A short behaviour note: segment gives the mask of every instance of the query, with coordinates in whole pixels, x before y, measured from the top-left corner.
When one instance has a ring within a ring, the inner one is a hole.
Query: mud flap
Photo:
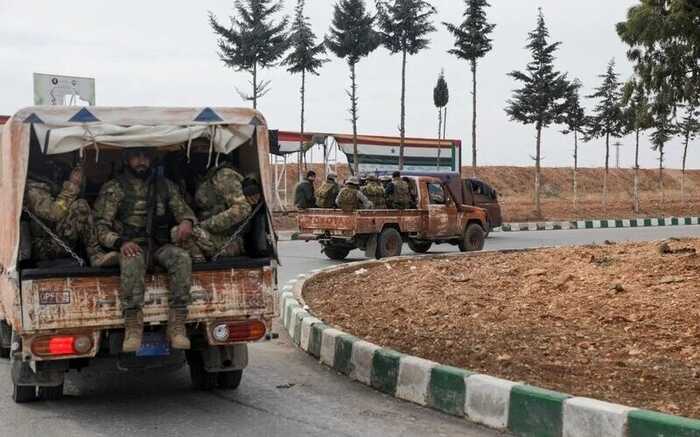
[[[215,372],[236,370],[240,370],[246,368],[248,363],[248,355],[247,344],[244,343],[227,346],[211,346],[201,351],[204,368],[207,372]]]
[[[378,236],[377,234],[373,234],[368,238],[365,250],[365,256],[368,258],[376,258],[378,240]]]
[[[16,360],[12,362],[11,376],[13,383],[19,386],[30,386],[51,387],[60,386],[64,381],[65,372],[68,370],[68,361],[64,360],[51,361],[47,362],[34,362],[32,367],[29,362],[24,362]]]

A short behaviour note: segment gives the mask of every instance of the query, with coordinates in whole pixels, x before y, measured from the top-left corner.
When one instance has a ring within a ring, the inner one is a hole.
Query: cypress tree
[[[573,160],[574,158],[572,180],[573,206],[576,211],[578,206],[577,185],[578,153],[578,141],[579,137],[584,131],[587,125],[587,117],[584,109],[581,105],[580,96],[580,90],[583,84],[576,78],[571,84],[567,91],[566,104],[566,110],[563,116],[562,123],[566,126],[562,133],[566,135],[572,134],[574,139]]]
[[[367,56],[375,50],[380,45],[380,38],[374,27],[375,18],[367,12],[364,0],[340,0],[334,7],[333,20],[325,40],[326,47],[338,57],[346,60],[350,69],[351,89],[347,93],[350,99],[350,111],[353,128],[353,164],[354,174],[359,174],[359,168],[357,142],[357,131],[358,109],[357,86],[356,66],[360,59]]]
[[[477,65],[479,60],[492,50],[492,40],[489,36],[495,28],[495,24],[491,24],[487,21],[486,10],[491,5],[485,0],[465,0],[466,9],[463,15],[466,19],[459,25],[443,23],[455,39],[454,48],[447,52],[469,62],[472,75],[472,102],[473,106],[472,115],[472,172],[476,176],[477,160]]]
[[[602,83],[589,98],[598,100],[591,117],[588,132],[589,138],[605,138],[605,169],[603,181],[603,203],[604,209],[607,209],[608,203],[608,182],[610,150],[610,137],[620,138],[624,131],[625,126],[622,108],[622,86],[618,79],[618,75],[615,71],[615,60],[610,60],[605,74],[598,76],[603,79]]]
[[[404,162],[405,130],[406,71],[407,55],[414,55],[429,46],[430,40],[425,36],[436,30],[430,19],[436,13],[436,9],[425,0],[394,0],[384,1],[378,0],[377,4],[378,12],[378,21],[382,44],[393,54],[402,53],[400,128],[399,170],[403,168]]]
[[[215,16],[210,12],[209,17],[210,24],[218,38],[219,55],[224,64],[236,71],[246,71],[252,75],[252,94],[236,89],[239,94],[244,100],[253,102],[253,108],[257,109],[257,100],[269,92],[270,81],[258,81],[258,70],[275,66],[289,46],[286,33],[288,18],[284,17],[279,22],[275,22],[273,18],[283,7],[282,1],[268,0],[235,0],[234,5],[235,15],[230,17],[231,26],[227,28],[218,23]]]
[[[442,70],[439,76],[436,84],[433,90],[433,99],[435,107],[438,109],[438,120],[439,124],[438,133],[438,147],[437,168],[440,169],[441,149],[441,145],[440,140],[443,139],[443,117],[446,124],[446,107],[449,101],[449,89],[445,79],[444,70]],[[444,117],[443,112],[445,112]]]
[[[633,204],[634,212],[639,214],[640,210],[639,181],[639,152],[640,136],[641,132],[650,128],[652,123],[651,116],[649,112],[649,101],[641,83],[633,79],[625,84],[623,94],[623,105],[625,117],[625,134],[634,133],[635,137],[635,159],[634,163]]]
[[[301,105],[300,114],[300,130],[301,134],[300,145],[300,149],[298,159],[298,169],[299,179],[302,180],[302,162],[304,146],[303,139],[305,128],[304,124],[305,118],[305,108],[306,74],[319,75],[318,71],[328,59],[323,57],[326,51],[324,43],[317,44],[315,35],[312,30],[307,17],[304,14],[305,0],[298,0],[295,12],[295,17],[292,23],[289,38],[291,45],[291,51],[282,63],[288,67],[287,70],[293,74],[301,73],[300,101]]]
[[[532,59],[528,64],[525,71],[514,71],[508,74],[517,81],[522,83],[522,87],[514,91],[512,98],[508,100],[505,110],[511,119],[527,125],[534,124],[536,132],[535,175],[535,201],[536,213],[541,216],[540,190],[541,168],[541,148],[542,130],[554,123],[559,122],[566,110],[566,98],[570,85],[565,74],[556,71],[554,64],[554,54],[561,43],[548,43],[549,33],[540,7],[538,14],[537,25],[535,29],[529,33],[527,48],[532,53]]]

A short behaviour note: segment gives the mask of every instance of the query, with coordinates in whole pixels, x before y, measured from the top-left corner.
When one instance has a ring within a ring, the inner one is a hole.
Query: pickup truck
[[[267,127],[262,115],[252,110],[231,108],[183,108],[35,107],[21,110],[10,119],[3,130],[0,146],[0,225],[3,231],[0,235],[0,355],[10,359],[14,401],[23,403],[39,399],[58,399],[62,396],[65,372],[90,366],[123,370],[157,368],[174,370],[188,364],[193,385],[200,389],[236,389],[248,362],[247,344],[265,338],[276,312],[274,294],[276,286],[277,252],[271,218],[264,201],[271,198]],[[84,249],[65,254],[65,258],[40,261],[31,255],[30,215],[23,211],[23,196],[29,168],[40,170],[48,159],[82,163],[86,181],[83,198],[93,203],[100,186],[120,172],[122,148],[135,144],[153,148],[158,158],[155,170],[181,183],[182,190],[193,183],[189,159],[199,157],[212,165],[224,154],[228,154],[242,174],[258,176],[263,188],[263,203],[243,232],[247,256],[224,258],[193,266],[192,298],[188,308],[187,333],[193,346],[189,351],[171,350],[164,335],[168,309],[168,279],[162,270],[153,268],[146,274],[144,342],[137,353],[122,353],[121,348],[124,332],[123,309],[119,298],[120,286],[119,268],[83,267]]]
[[[449,185],[436,177],[426,176],[407,176],[408,181],[415,196],[416,209],[362,210],[347,213],[337,209],[312,209],[300,211],[297,217],[299,230],[296,239],[307,241],[317,240],[323,247],[323,251],[328,258],[336,260],[345,259],[351,250],[359,248],[365,251],[366,256],[378,259],[400,255],[405,241],[414,252],[424,253],[431,249],[432,244],[441,244],[446,243],[456,245],[463,251],[477,251],[483,249],[487,223],[487,215],[485,210],[456,202],[457,195],[453,193]]]

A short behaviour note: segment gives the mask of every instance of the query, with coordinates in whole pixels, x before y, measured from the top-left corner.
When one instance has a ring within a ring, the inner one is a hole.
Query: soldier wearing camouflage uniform
[[[261,198],[260,186],[250,179],[244,179],[233,167],[230,163],[224,163],[208,171],[195,193],[195,200],[198,211],[199,224],[194,228],[192,238],[180,243],[181,247],[186,248],[190,253],[194,262],[206,262],[206,257],[210,259],[218,254],[225,257],[233,257],[242,255],[244,251],[243,241],[241,237],[231,241],[232,236],[240,223],[248,218]]]
[[[351,212],[360,209],[372,209],[373,205],[369,200],[359,189],[359,179],[356,177],[351,177],[346,182],[345,187],[341,190],[336,199],[336,203],[340,209],[341,209],[345,212]]]
[[[379,180],[376,175],[369,175],[367,178],[367,184],[362,187],[361,191],[372,203],[375,209],[386,209],[387,205],[386,204],[385,192],[384,188],[380,185]]]
[[[401,173],[397,171],[392,174],[392,181],[386,186],[386,196],[388,207],[392,209],[408,209],[411,205],[412,198],[411,196],[409,184],[401,178]]]
[[[71,173],[69,179],[65,181],[60,189],[54,181],[31,172],[28,177],[25,192],[24,203],[27,209],[40,220],[73,251],[77,251],[80,243],[84,245],[90,264],[94,267],[102,267],[116,264],[119,256],[114,252],[107,254],[101,249],[96,237],[92,210],[86,201],[78,198],[83,177],[82,168],[76,167]],[[63,247],[42,228],[34,219],[30,223],[32,257],[37,260],[49,260],[57,258],[64,258],[69,255]]]
[[[319,189],[316,194],[317,204],[318,208],[327,208],[332,209],[337,207],[335,200],[340,191],[340,187],[337,181],[337,175],[334,173],[329,173],[326,180]]]
[[[124,156],[125,169],[123,175],[104,184],[95,205],[96,213],[97,236],[103,246],[120,251],[121,283],[121,296],[125,319],[126,330],[122,351],[127,352],[137,351],[141,344],[143,332],[143,312],[146,271],[151,258],[168,271],[170,292],[169,301],[170,307],[167,334],[172,347],[176,349],[190,349],[190,342],[186,335],[185,324],[187,317],[187,305],[190,300],[192,262],[188,252],[169,243],[169,230],[172,223],[179,223],[175,238],[182,242],[191,236],[193,224],[197,223],[196,217],[184,200],[174,183],[167,179],[153,174],[150,149],[126,149]]]

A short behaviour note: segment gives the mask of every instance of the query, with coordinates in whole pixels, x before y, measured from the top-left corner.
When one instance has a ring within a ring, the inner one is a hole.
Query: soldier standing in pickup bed
[[[82,167],[74,168],[60,190],[54,179],[39,175],[52,167],[58,170],[61,164],[54,162],[49,162],[38,168],[30,170],[26,186],[24,202],[25,207],[45,225],[73,251],[77,251],[80,242],[84,245],[90,263],[94,268],[117,265],[118,257],[116,252],[105,253],[100,247],[95,232],[93,211],[84,199],[78,199],[83,178]],[[48,260],[70,256],[60,244],[43,229],[36,219],[30,221],[32,257],[37,260]]]
[[[297,184],[295,191],[295,198],[294,203],[297,209],[301,210],[305,209],[316,208],[316,203],[314,183],[317,174],[311,169],[307,174],[305,179]]]
[[[124,174],[103,185],[95,205],[96,213],[97,236],[103,246],[120,251],[121,283],[121,294],[126,330],[122,350],[127,353],[137,351],[141,344],[143,332],[143,312],[145,285],[145,276],[149,261],[153,259],[168,271],[170,292],[169,301],[170,307],[167,330],[167,335],[172,347],[178,349],[190,349],[190,342],[186,335],[185,324],[187,316],[187,305],[190,299],[192,261],[188,253],[182,249],[170,244],[170,227],[174,222],[178,223],[176,239],[184,242],[192,233],[193,224],[197,224],[196,217],[184,200],[174,183],[164,177],[155,175],[151,167],[152,155],[148,148],[132,148],[124,151]]]
[[[374,209],[386,209],[386,204],[385,191],[380,183],[378,178],[374,175],[369,175],[367,178],[367,183],[361,188],[361,192],[372,202]]]
[[[407,182],[402,179],[399,171],[395,171],[392,175],[392,181],[386,186],[386,195],[388,207],[392,209],[408,209],[411,205],[411,197],[410,188]]]
[[[359,189],[359,180],[357,177],[353,176],[346,181],[345,187],[341,190],[336,199],[336,203],[340,209],[341,209],[345,212],[351,212],[360,209],[373,209],[373,206],[371,202]]]
[[[340,191],[340,187],[337,182],[337,175],[331,172],[327,176],[326,180],[319,189],[316,195],[317,207],[332,209],[337,207],[335,200]]]

